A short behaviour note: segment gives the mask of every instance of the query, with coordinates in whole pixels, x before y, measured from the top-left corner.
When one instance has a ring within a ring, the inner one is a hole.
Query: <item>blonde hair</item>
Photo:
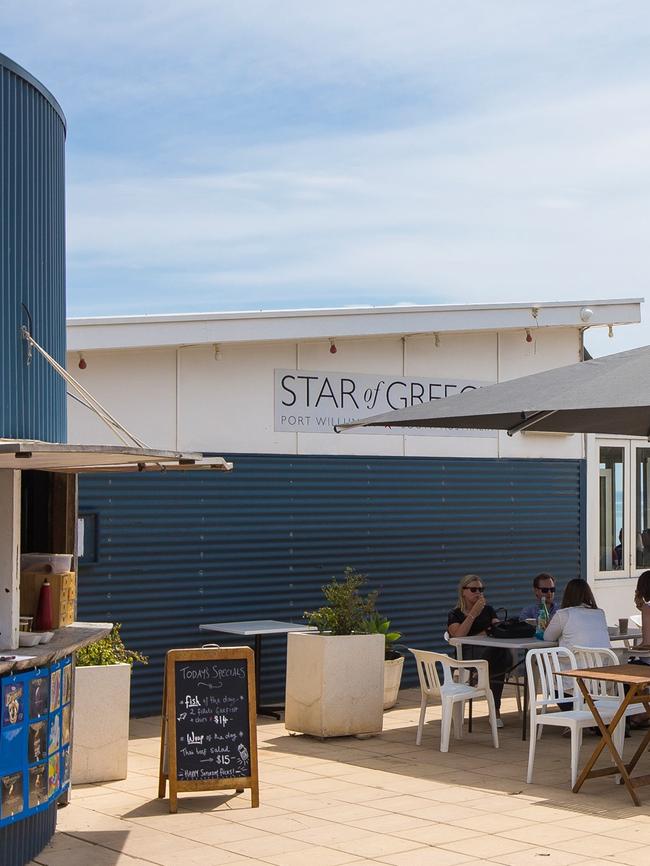
[[[475,574],[467,574],[459,580],[458,589],[458,606],[463,613],[467,612],[465,605],[463,594],[463,590],[469,586],[472,583],[476,581],[481,581],[480,575]]]

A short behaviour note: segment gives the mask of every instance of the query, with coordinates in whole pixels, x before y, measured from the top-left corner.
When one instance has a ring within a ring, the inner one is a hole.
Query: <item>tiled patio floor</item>
[[[347,738],[325,741],[287,734],[281,722],[259,719],[261,806],[251,810],[249,794],[179,794],[179,814],[169,815],[167,801],[157,799],[159,719],[145,719],[132,722],[129,775],[126,781],[74,788],[71,805],[59,811],[58,830],[52,844],[33,862],[49,866],[219,866],[223,864],[272,864],[279,866],[321,866],[388,864],[392,866],[449,866],[481,863],[546,866],[622,864],[646,866],[650,860],[650,787],[645,795],[646,805],[635,809],[625,790],[610,779],[590,781],[578,796],[569,791],[569,740],[550,729],[537,748],[536,785],[525,784],[527,752],[512,697],[504,702],[506,728],[501,731],[501,749],[492,749],[486,718],[478,717],[472,734],[454,742],[448,755],[439,753],[439,711],[430,708],[421,748],[414,745],[420,693],[404,690],[397,707],[386,714],[383,735],[365,740]],[[586,735],[581,759],[585,760],[596,740]],[[641,736],[637,733],[625,745],[630,754]]]

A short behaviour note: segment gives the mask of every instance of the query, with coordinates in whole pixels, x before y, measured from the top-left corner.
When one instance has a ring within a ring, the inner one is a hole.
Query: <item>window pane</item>
[[[636,453],[636,564],[638,568],[650,566],[650,448],[637,448]]]
[[[617,447],[600,447],[599,508],[599,562],[601,571],[622,569],[625,562],[625,548],[623,528],[623,509],[624,449]]]

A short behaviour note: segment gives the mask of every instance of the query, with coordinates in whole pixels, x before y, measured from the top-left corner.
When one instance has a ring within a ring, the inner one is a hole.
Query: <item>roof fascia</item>
[[[583,329],[587,326],[632,324],[639,322],[642,298],[482,305],[402,306],[367,308],[270,311],[72,319],[67,322],[68,351],[81,351],[195,345],[218,343],[290,342],[341,338],[386,337],[436,333],[496,331],[536,327],[570,327]],[[586,324],[580,316],[586,307],[593,313]]]

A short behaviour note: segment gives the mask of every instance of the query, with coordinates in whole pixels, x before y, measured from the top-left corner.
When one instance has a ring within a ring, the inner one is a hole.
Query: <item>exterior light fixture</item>
[[[434,344],[437,349],[440,345],[440,337],[438,333],[436,333],[432,336],[434,336]]]
[[[579,316],[582,322],[586,323],[590,322],[594,314],[593,310],[588,307],[582,307],[579,312]]]
[[[78,365],[79,369],[84,370],[87,368],[87,363],[82,353],[79,353],[79,358]]]
[[[330,346],[329,350],[330,354],[336,354],[338,350],[336,345],[333,340],[330,340]]]
[[[609,338],[613,338],[614,334],[613,330],[613,326],[610,324],[608,327],[608,336]]]
[[[220,361],[222,357],[220,346],[219,344],[214,344],[214,360],[216,361]]]
[[[526,331],[525,339],[527,343],[531,343],[533,342],[533,338],[530,329],[527,328]]]

